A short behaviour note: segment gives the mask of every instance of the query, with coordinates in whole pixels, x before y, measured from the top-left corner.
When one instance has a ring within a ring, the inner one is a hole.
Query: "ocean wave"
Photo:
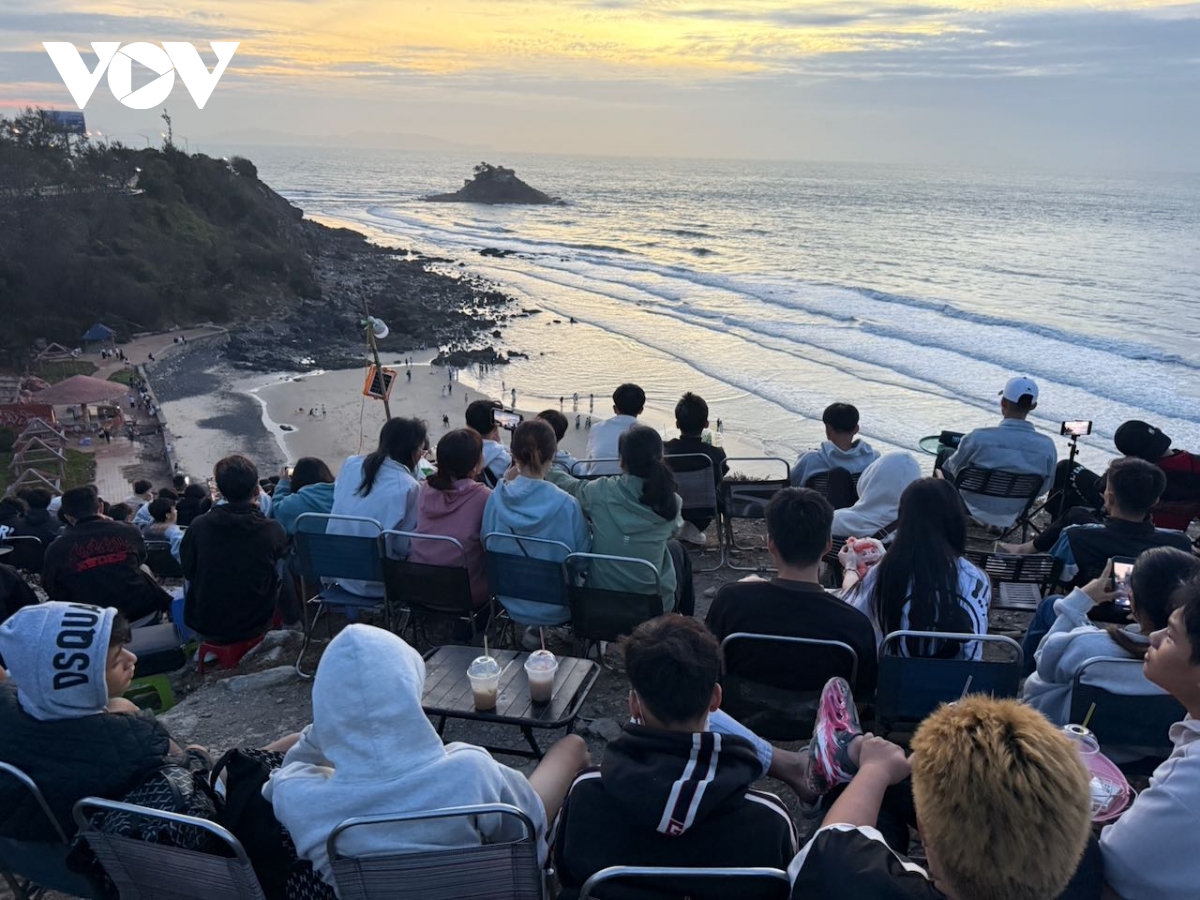
[[[706,257],[716,255],[718,252],[704,247],[693,247],[688,251],[697,257]]]
[[[703,232],[680,228],[681,229],[659,229],[660,232],[680,237],[689,238],[706,238],[710,236],[708,232]]]

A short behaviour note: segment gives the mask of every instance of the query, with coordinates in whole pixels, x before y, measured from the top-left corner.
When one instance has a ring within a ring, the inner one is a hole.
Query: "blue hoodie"
[[[291,493],[290,480],[284,479],[276,486],[270,516],[280,522],[289,536],[296,533],[296,521],[300,515],[307,513],[331,514],[334,500],[334,483],[316,483],[303,486],[297,493]]]
[[[481,532],[485,536],[492,532],[512,533],[520,536],[559,541],[569,547],[572,552],[588,552],[591,548],[591,535],[580,505],[574,498],[548,481],[519,476],[511,482],[501,480],[492,492],[484,511]],[[541,625],[561,624],[569,620],[569,611],[564,610],[561,617],[554,617],[546,605],[510,597],[500,597],[501,601],[513,619],[524,624]],[[559,549],[527,542],[522,546],[531,557],[558,561],[566,557]],[[519,553],[520,549],[515,541],[499,541],[494,538],[488,549],[509,553]]]

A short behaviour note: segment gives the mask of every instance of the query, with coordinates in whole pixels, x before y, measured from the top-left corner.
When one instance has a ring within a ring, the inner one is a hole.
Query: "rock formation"
[[[482,162],[474,168],[473,178],[465,180],[462,188],[456,192],[427,196],[422,199],[432,202],[462,202],[492,204],[554,204],[560,201],[532,187],[516,177],[514,170]]]

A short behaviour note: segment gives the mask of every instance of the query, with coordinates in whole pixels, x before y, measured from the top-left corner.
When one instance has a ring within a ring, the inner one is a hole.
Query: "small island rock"
[[[474,177],[465,181],[463,187],[457,192],[427,196],[422,199],[431,202],[462,202],[492,204],[554,204],[560,201],[532,187],[516,177],[514,170],[482,162],[474,168]]]

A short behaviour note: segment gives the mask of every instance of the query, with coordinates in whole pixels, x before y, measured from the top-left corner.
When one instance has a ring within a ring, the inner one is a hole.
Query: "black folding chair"
[[[0,539],[0,546],[12,547],[12,552],[0,557],[0,561],[23,571],[41,573],[44,556],[44,548],[41,539],[32,535],[10,535]]]
[[[757,547],[739,545],[734,538],[733,523],[735,519],[764,519],[767,505],[776,493],[790,485],[790,467],[786,460],[776,457],[740,457],[726,459],[731,468],[731,474],[724,477],[720,488],[723,500],[723,517],[726,535],[723,562],[731,569],[737,571],[758,571],[770,566],[735,566],[730,557],[733,551],[765,551],[765,545]],[[773,469],[777,463],[781,466],[781,478],[746,478],[732,474],[735,464],[766,463]]]
[[[614,866],[598,871],[584,882],[578,900],[601,900],[615,894],[603,892],[605,887],[616,888],[618,884],[632,882],[631,888],[640,888],[643,894],[668,898],[685,897],[689,900],[724,900],[731,897],[740,900],[786,900],[790,895],[790,885],[787,873],[781,870],[767,867],[692,868]],[[628,897],[629,888],[619,894]]]
[[[1005,609],[1035,612],[1045,595],[1056,586],[1063,567],[1063,561],[1049,554],[1011,555],[992,552],[967,550],[966,558],[987,574],[993,585],[992,609]]]
[[[406,611],[413,630],[412,635],[414,642],[423,636],[424,616],[450,617],[470,624],[470,642],[474,642],[478,634],[477,614],[474,608],[465,550],[453,537],[387,529],[380,536],[384,581],[388,606]],[[437,544],[452,548],[459,561],[457,565],[446,566],[415,562],[408,558],[397,558],[396,549],[406,547],[410,555],[412,543]],[[403,627],[397,632],[403,634]]]
[[[572,625],[576,640],[583,643],[583,657],[587,657],[593,644],[611,641],[631,632],[641,623],[662,614],[661,577],[656,567],[645,559],[577,552],[569,555],[565,561]],[[639,573],[647,579],[646,591],[618,591],[588,586],[587,579],[595,574],[587,571],[596,564],[627,567],[631,573]]]
[[[666,455],[665,463],[673,469],[676,483],[676,490],[682,501],[682,513],[695,512],[707,514],[717,525],[718,556],[716,565],[708,568],[694,568],[699,572],[711,572],[720,569],[724,560],[724,550],[718,500],[717,478],[714,472],[712,458],[702,453]],[[680,471],[675,467],[683,465],[685,471]]]
[[[1002,499],[1016,499],[1025,501],[1024,506],[1000,537],[1005,538],[1019,527],[1024,541],[1032,524],[1030,520],[1030,512],[1041,491],[1044,480],[1041,475],[967,466],[955,475],[954,484],[960,493]]]
[[[1144,747],[1151,762],[1156,763],[1168,757],[1175,747],[1169,738],[1169,728],[1186,717],[1187,711],[1176,699],[1165,693],[1116,694],[1097,684],[1104,670],[1141,671],[1143,661],[1124,657],[1094,657],[1085,661],[1073,679],[1070,713],[1070,721],[1077,724],[1086,721],[1103,749],[1113,747]],[[1105,679],[1110,683],[1117,679]]]
[[[152,540],[146,540],[145,544],[147,556],[146,563],[154,575],[158,578],[160,582],[168,579],[183,579],[183,572],[180,564],[171,553],[171,545],[170,541]]]

